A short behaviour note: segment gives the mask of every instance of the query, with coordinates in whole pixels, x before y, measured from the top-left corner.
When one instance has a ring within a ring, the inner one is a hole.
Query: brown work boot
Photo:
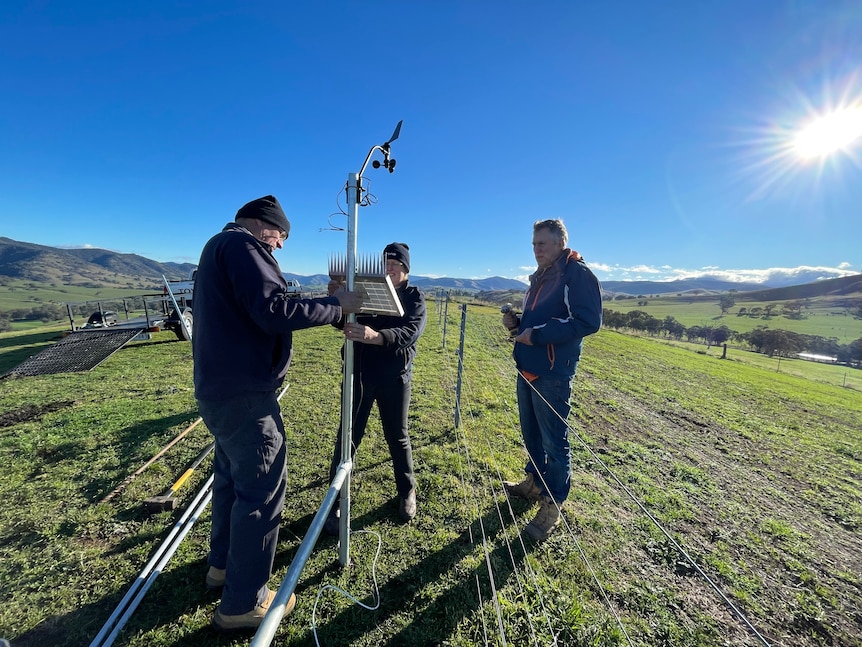
[[[205,579],[205,583],[208,589],[214,590],[224,587],[226,575],[226,570],[210,566]]]
[[[536,541],[543,541],[549,537],[560,523],[560,509],[551,496],[542,496],[540,502],[540,507],[534,519],[526,526],[525,531],[527,535]]]
[[[416,495],[415,488],[408,493],[407,497],[399,499],[399,514],[402,520],[409,521],[415,517],[417,509]]]
[[[267,589],[267,594],[263,602],[255,607],[247,613],[235,615],[224,615],[217,609],[212,620],[212,626],[221,631],[229,631],[251,629],[257,629],[261,624],[275,597],[277,592]],[[292,593],[285,607],[283,617],[289,615],[294,609],[296,602],[296,596]]]
[[[541,497],[541,493],[535,482],[533,473],[527,472],[525,478],[519,483],[507,481],[503,482],[504,489],[511,495],[531,502],[535,502],[539,501]]]

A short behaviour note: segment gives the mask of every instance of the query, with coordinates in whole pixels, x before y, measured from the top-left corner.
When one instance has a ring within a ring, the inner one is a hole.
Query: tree
[[[681,339],[685,332],[685,326],[671,316],[667,316],[662,323],[662,330],[664,330],[668,336],[678,340]]]
[[[731,329],[726,326],[722,325],[722,326],[715,328],[711,330],[711,339],[713,344],[718,345],[725,343],[729,339],[733,333]]]
[[[734,296],[730,294],[724,294],[719,296],[719,304],[721,311],[722,315],[726,314],[728,310],[734,306],[736,302]]]
[[[801,311],[804,305],[804,301],[790,301],[784,303],[782,309],[783,314],[789,318],[794,319],[801,319],[802,317]]]

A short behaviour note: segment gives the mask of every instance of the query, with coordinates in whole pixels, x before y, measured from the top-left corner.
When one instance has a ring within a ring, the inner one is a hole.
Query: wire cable
[[[646,507],[634,494],[598,456],[573,428],[553,408],[538,391],[529,382],[525,380],[539,397],[545,402],[558,418],[564,422],[581,445],[659,530],[671,543],[675,548],[724,602],[725,604],[765,647],[771,647],[770,643],[764,638],[748,619],[724,593],[712,579],[708,576],[688,553],[649,511]],[[518,379],[524,379],[521,375]]]
[[[372,562],[371,571],[373,586],[373,597],[376,601],[373,606],[366,605],[351,594],[343,589],[334,585],[328,584],[324,585],[318,590],[312,612],[312,618],[311,623],[316,646],[320,647],[319,636],[318,638],[316,619],[317,610],[321,597],[325,591],[332,590],[353,602],[357,605],[369,611],[373,611],[379,608],[380,602],[379,588],[376,573],[376,565],[379,558],[382,546],[382,538],[380,534],[376,532],[368,530],[349,531],[351,536],[362,534],[369,534],[377,537],[377,548]]]

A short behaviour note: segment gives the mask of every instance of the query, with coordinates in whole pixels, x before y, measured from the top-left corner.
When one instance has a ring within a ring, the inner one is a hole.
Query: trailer
[[[170,329],[181,341],[190,341],[193,331],[192,298],[185,293],[176,295],[166,280],[166,286],[161,294],[146,294],[114,299],[106,299],[66,304],[71,332],[105,329],[140,329],[140,335],[136,339],[147,339],[151,333]],[[79,325],[76,321],[76,312],[83,311],[87,318],[85,323]],[[132,316],[133,312],[143,310],[143,315]]]

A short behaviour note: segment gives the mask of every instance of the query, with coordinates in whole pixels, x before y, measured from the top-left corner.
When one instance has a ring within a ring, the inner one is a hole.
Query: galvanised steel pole
[[[460,332],[460,338],[458,354],[458,368],[456,388],[455,403],[454,426],[456,430],[460,427],[461,419],[461,397],[464,362],[464,348],[467,313],[467,304],[462,304],[462,314]]]
[[[349,476],[352,469],[352,463],[348,461],[340,464],[321,507],[316,514],[305,536],[298,549],[269,609],[251,642],[249,647],[267,647],[271,644],[276,632],[283,617],[286,605],[295,589],[302,571],[312,551],[321,532],[330,508],[334,503],[340,491],[344,490],[345,479]]]
[[[352,464],[351,447],[352,447],[354,342],[347,338],[344,349],[341,417],[341,465]],[[362,182],[360,173],[348,173],[347,191],[348,207],[348,219],[346,273],[347,289],[353,292],[355,285],[355,273],[357,249],[358,209],[361,200]],[[341,488],[340,507],[339,544],[338,549],[340,565],[345,566],[349,563],[350,505],[350,490],[351,474],[348,470]],[[347,323],[356,322],[356,315],[352,313],[347,316]]]

